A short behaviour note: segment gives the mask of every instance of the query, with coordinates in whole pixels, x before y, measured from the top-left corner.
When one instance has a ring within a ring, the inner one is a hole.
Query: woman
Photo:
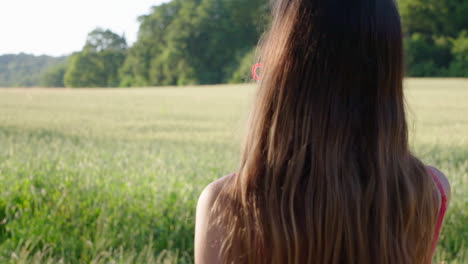
[[[198,202],[195,240],[195,253],[196,263],[380,263],[430,263],[438,237],[450,190],[446,177],[437,169],[424,166],[409,150],[403,90],[404,65],[400,19],[394,0],[276,0],[273,7],[273,21],[269,32],[264,39],[260,59],[263,65],[262,76],[251,117],[238,173],[226,176],[210,184],[203,192]]]

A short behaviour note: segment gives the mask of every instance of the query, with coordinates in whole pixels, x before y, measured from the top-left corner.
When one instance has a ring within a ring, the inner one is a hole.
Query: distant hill
[[[39,83],[41,76],[49,67],[64,63],[68,59],[65,57],[37,56],[22,53],[20,54],[9,54],[0,56],[0,87],[26,87],[39,86]]]

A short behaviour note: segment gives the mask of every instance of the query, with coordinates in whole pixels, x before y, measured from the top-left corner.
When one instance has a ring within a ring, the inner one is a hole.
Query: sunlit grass
[[[194,210],[199,193],[207,182],[236,170],[240,143],[254,87],[247,85],[144,89],[3,89],[0,93],[0,263],[193,263]],[[467,263],[468,259],[468,80],[411,79],[407,83],[407,98],[409,107],[411,142],[414,150],[424,162],[438,167],[447,174],[452,184],[452,199],[438,249],[437,260],[452,263]]]

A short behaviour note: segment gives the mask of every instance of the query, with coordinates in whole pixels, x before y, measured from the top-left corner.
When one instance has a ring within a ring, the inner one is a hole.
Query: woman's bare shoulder
[[[222,177],[212,182],[205,187],[202,192],[200,196],[199,201],[199,203],[201,199],[205,204],[210,205],[212,205],[220,193],[224,186],[225,186],[230,182],[232,181],[235,175],[233,172],[233,174],[229,174]]]
[[[449,197],[450,199],[451,191],[451,187],[448,179],[444,173],[443,173],[438,169],[432,166],[426,165],[427,168],[432,171],[437,178],[441,184],[448,199]]]
[[[195,263],[222,263],[220,252],[221,245],[220,240],[223,232],[216,225],[212,225],[212,221],[216,217],[212,215],[211,210],[216,200],[224,186],[226,186],[234,177],[234,173],[220,178],[207,185],[202,192],[198,200],[196,214],[195,239]]]

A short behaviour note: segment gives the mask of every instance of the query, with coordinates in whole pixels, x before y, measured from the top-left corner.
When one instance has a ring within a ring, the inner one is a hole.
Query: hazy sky
[[[139,25],[137,21],[138,16],[149,13],[151,6],[157,5],[170,0],[1,0],[0,7],[0,54],[23,52],[38,55],[44,54],[51,55],[64,55],[81,49],[85,42],[87,33],[97,27],[108,28],[119,34],[125,33],[128,44],[132,44],[136,39]]]

